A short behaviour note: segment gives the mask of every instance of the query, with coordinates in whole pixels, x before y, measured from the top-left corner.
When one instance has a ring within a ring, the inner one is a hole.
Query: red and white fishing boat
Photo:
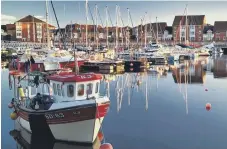
[[[18,97],[12,100],[11,104],[12,104],[15,110],[13,114],[11,114],[11,118],[16,120],[21,126],[31,133],[35,133],[41,135],[51,135],[57,140],[74,142],[89,143],[93,143],[98,133],[104,118],[108,111],[110,104],[110,99],[106,96],[100,96],[99,92],[100,86],[100,82],[102,78],[101,74],[88,73],[89,74],[61,73],[46,77],[48,83],[40,84],[33,95],[31,86],[27,86],[24,94],[24,89],[20,86],[18,89]],[[41,89],[40,93],[38,90],[39,86]]]

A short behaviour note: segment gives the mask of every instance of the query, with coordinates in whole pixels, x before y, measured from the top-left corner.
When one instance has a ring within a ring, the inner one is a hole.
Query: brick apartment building
[[[43,43],[47,42],[47,27],[46,22],[43,21],[30,15],[27,16],[15,22],[16,30],[16,38],[18,41],[31,42],[36,42]],[[49,26],[48,24],[49,30],[54,29],[55,29],[55,27],[49,24]]]
[[[206,19],[205,15],[188,15],[187,18],[187,24],[186,23],[186,16],[175,16],[172,26],[173,28],[173,37],[175,42],[179,42],[181,38],[181,41],[184,41],[185,39],[185,38],[190,42],[202,42],[203,40],[203,31],[204,27],[206,24]],[[186,24],[187,26],[186,28]]]
[[[214,40],[216,41],[220,41],[224,42],[222,41],[227,41],[227,21],[215,21],[214,26]]]

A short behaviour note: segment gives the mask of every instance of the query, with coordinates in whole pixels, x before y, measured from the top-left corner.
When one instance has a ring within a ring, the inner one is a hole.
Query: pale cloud
[[[1,25],[3,25],[13,23],[17,20],[17,18],[13,16],[2,14],[1,15]]]

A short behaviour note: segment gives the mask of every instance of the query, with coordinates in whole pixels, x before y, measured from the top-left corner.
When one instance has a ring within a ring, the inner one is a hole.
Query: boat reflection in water
[[[214,78],[220,78],[227,77],[227,55],[222,55],[222,56],[217,58],[212,61],[214,61],[213,66],[213,72]]]
[[[19,149],[99,149],[101,145],[101,140],[97,137],[94,143],[92,144],[76,144],[65,142],[56,142],[52,139],[54,138],[49,138],[45,136],[37,136],[33,135],[23,128],[20,124],[15,121],[15,129],[11,131],[10,130],[10,135],[13,137],[16,142],[16,148]]]
[[[200,60],[196,61],[183,61],[185,62],[176,66],[171,66],[172,74],[173,78],[175,83],[182,84],[182,83],[193,84],[201,84],[205,83],[206,70],[205,72],[204,70],[204,66],[207,62],[205,61]]]

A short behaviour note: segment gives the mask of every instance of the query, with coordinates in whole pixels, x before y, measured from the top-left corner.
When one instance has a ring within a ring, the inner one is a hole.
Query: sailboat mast
[[[33,16],[33,40],[34,44],[36,40],[35,37],[35,28],[34,15]]]
[[[109,37],[108,33],[109,35],[108,30],[108,7],[106,5],[106,37],[107,35],[106,40],[106,44],[108,48],[108,35]]]
[[[129,27],[129,19],[130,15],[129,8],[127,8],[128,12],[128,25],[127,29],[126,42],[127,47],[129,47],[129,39],[128,35]]]
[[[186,14],[185,27],[185,44],[187,44],[187,32],[188,26],[187,23],[188,25],[187,14],[187,10],[188,12],[187,8],[187,4],[186,6]]]
[[[96,38],[94,38],[96,42],[97,50],[98,48],[98,38],[97,34],[98,30],[98,19],[97,21],[98,13],[97,15],[98,10],[98,6],[96,4],[95,6],[95,28],[94,37]]]
[[[88,25],[88,0],[86,0],[85,8],[86,10],[86,47],[88,47],[88,39],[87,41],[88,28],[87,23]]]
[[[158,29],[157,16],[156,18],[156,30],[157,28],[156,35],[156,43],[158,43]]]
[[[47,43],[48,51],[50,48],[50,44],[49,35],[49,31],[48,18],[48,1],[46,0],[46,24],[47,38]]]
[[[144,19],[145,25],[145,35],[144,33],[145,37],[145,48],[147,44],[147,43],[146,39],[147,41],[147,26],[146,22],[147,12],[145,14],[145,21]]]
[[[118,6],[116,4],[116,50],[118,47]]]

